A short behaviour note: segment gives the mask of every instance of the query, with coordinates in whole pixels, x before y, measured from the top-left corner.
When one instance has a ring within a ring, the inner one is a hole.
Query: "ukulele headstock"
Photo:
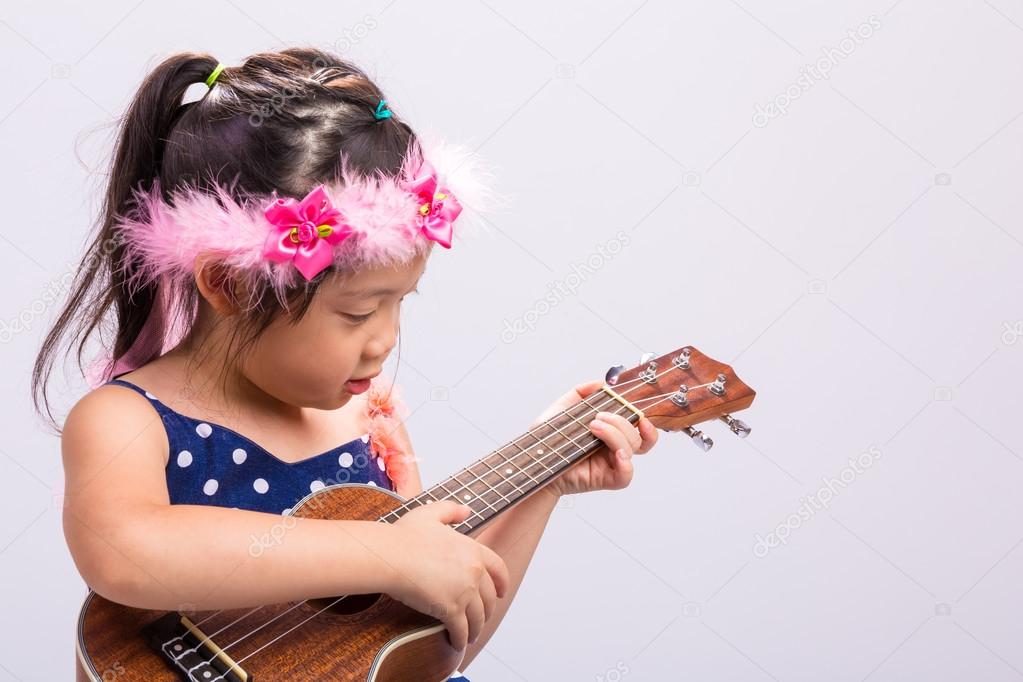
[[[645,355],[639,365],[627,370],[620,366],[609,369],[604,381],[614,390],[619,386],[624,387],[621,393],[662,431],[685,431],[702,450],[709,450],[714,443],[709,437],[694,428],[697,424],[717,419],[728,425],[730,431],[740,437],[747,437],[750,427],[730,414],[750,407],[756,392],[740,379],[731,367],[715,360],[688,345],[662,356]]]

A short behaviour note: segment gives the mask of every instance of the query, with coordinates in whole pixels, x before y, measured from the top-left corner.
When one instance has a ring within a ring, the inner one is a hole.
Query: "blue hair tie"
[[[385,107],[387,101],[382,99],[379,103],[374,113],[375,119],[378,121],[391,117],[392,113],[389,109]]]

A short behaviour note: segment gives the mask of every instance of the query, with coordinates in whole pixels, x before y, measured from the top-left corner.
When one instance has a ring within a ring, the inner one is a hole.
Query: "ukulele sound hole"
[[[368,594],[348,595],[342,598],[309,599],[308,604],[318,611],[320,610],[339,615],[351,615],[368,609],[380,599],[381,593]]]

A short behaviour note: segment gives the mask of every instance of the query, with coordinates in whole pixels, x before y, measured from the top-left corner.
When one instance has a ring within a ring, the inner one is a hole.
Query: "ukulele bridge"
[[[207,635],[187,617],[175,612],[171,612],[144,627],[141,632],[149,645],[180,678],[189,682],[221,681],[226,682],[254,682],[254,678],[243,669]]]

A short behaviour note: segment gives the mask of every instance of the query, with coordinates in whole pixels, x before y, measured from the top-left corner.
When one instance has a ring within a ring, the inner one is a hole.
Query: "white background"
[[[205,50],[231,66],[256,51],[307,43],[342,50],[379,80],[394,110],[419,129],[472,145],[497,167],[498,189],[514,198],[483,235],[434,256],[419,298],[409,299],[397,372],[426,483],[434,482],[516,436],[555,396],[617,364],[634,365],[644,351],[665,353],[689,343],[733,367],[758,393],[745,442],[710,424],[717,446],[705,455],[680,434],[664,434],[626,490],[568,497],[555,512],[518,598],[500,630],[468,672],[471,680],[1015,680],[1023,678],[1020,613],[1023,604],[1023,449],[1017,387],[1023,365],[1023,192],[1023,6],[1013,0],[886,0],[875,2],[462,2],[256,3],[140,2],[5,4],[0,13],[0,150],[5,212],[0,245],[5,396],[0,454],[0,566],[5,637],[0,640],[0,680],[71,679],[74,619],[84,590],[61,537],[59,441],[31,414],[28,369],[55,308],[50,295],[80,255],[99,201],[114,122],[148,69],[175,50]],[[753,547],[871,446],[881,453],[821,510],[792,528],[786,543],[758,558]],[[621,232],[629,244],[580,278],[574,272]],[[58,413],[65,413],[85,388],[73,375],[66,391],[58,374]],[[539,311],[533,330],[506,343],[505,323]],[[831,54],[830,78],[799,81],[801,69]],[[572,293],[546,309],[538,304],[554,282],[574,282]],[[783,115],[754,121],[756,110],[779,97],[790,100]],[[853,44],[841,41],[864,23],[872,35]]]

